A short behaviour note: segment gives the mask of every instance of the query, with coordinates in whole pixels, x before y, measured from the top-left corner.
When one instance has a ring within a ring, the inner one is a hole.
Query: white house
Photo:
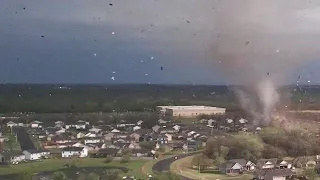
[[[166,133],[165,135],[167,138],[168,142],[171,142],[172,140],[173,135],[171,134]]]
[[[60,121],[56,121],[55,124],[56,125],[64,125],[64,122]]]
[[[191,131],[187,133],[188,137],[189,137],[196,133],[197,132]]]
[[[63,128],[57,131],[56,130],[56,134],[62,134],[66,132],[66,129]]]
[[[140,120],[136,123],[138,126],[141,126],[143,122],[144,121]]]
[[[25,150],[22,152],[25,156],[25,159],[28,160],[37,160],[50,155],[50,151],[44,150],[33,149],[29,150]]]
[[[215,124],[216,120],[211,119],[210,118],[207,122],[208,125],[212,126],[213,124],[214,122]]]
[[[78,139],[82,138],[86,135],[84,133],[80,132],[79,133],[78,132],[76,136],[77,138]]]
[[[35,122],[31,122],[30,126],[32,127],[30,128],[41,128],[42,126],[41,127],[42,122],[38,121],[33,121]]]
[[[110,132],[115,133],[120,133],[120,130],[116,129],[114,129]]]
[[[174,125],[173,128],[174,130],[179,131],[181,127],[178,125]]]
[[[104,141],[100,138],[85,138],[84,140],[84,144],[94,144],[103,142]]]
[[[8,128],[9,126],[11,128],[16,126],[19,125],[13,122],[14,121],[10,121],[6,124]]]
[[[243,118],[242,117],[239,121],[239,123],[243,124],[248,122],[249,121]]]
[[[91,125],[90,124],[90,122],[85,121],[81,120],[76,121],[81,124]]]
[[[81,130],[86,129],[86,124],[76,124],[75,127],[77,130]]]
[[[64,157],[71,157],[75,156],[82,157],[86,157],[88,156],[88,152],[87,148],[83,147],[66,147],[62,149],[62,151],[61,156]]]
[[[98,136],[94,133],[90,132],[86,134],[85,133],[84,137],[96,137]]]
[[[99,133],[102,131],[101,129],[94,127],[90,129],[89,128],[89,132],[93,132],[94,134]]]
[[[168,122],[162,119],[160,119],[159,118],[158,123],[162,124],[166,124]]]
[[[142,128],[139,126],[134,126],[133,129],[133,131],[137,131],[138,130]]]
[[[229,123],[233,123],[233,120],[229,118],[226,119],[227,123],[231,124]]]

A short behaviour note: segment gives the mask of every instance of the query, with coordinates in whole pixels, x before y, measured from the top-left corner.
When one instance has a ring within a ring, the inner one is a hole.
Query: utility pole
[[[200,164],[200,158],[198,164],[198,169],[199,179],[201,179],[200,176],[201,171]]]

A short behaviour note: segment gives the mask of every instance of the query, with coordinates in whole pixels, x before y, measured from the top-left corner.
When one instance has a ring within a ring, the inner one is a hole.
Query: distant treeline
[[[13,84],[2,84],[0,87],[0,113],[15,112],[57,113],[74,112],[119,112],[134,111],[138,112],[149,111],[154,111],[156,106],[161,105],[199,105],[220,106],[225,107],[229,110],[238,110],[239,108],[237,101],[233,93],[229,90],[227,86],[183,85],[132,85],[128,84],[124,85],[41,85],[21,84],[17,85]],[[300,99],[303,103],[310,104],[311,100],[311,109],[315,109],[319,98],[316,98],[320,93],[316,87],[309,88],[308,92],[292,91],[295,95],[291,97],[295,102],[299,102],[297,105],[301,104]],[[291,92],[290,88],[287,92]],[[304,107],[308,107],[306,104]]]

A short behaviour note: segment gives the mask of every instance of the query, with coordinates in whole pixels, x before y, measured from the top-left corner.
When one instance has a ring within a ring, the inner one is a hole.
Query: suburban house
[[[8,128],[9,126],[10,128],[18,126],[18,124],[13,122],[14,121],[10,121],[6,124]]]
[[[141,126],[143,122],[144,121],[140,120],[136,123],[136,125]]]
[[[220,166],[220,172],[225,174],[234,173],[240,173],[244,171],[252,171],[256,169],[256,165],[253,162],[245,160],[246,159],[232,159],[228,161]]]
[[[170,134],[166,133],[165,136],[167,137],[167,141],[170,142],[172,141],[173,135],[174,134]]]
[[[18,151],[14,152],[16,151],[8,151],[4,152],[0,152],[0,162],[3,163],[15,163],[20,162],[25,160],[25,156],[22,152]]]
[[[55,125],[58,126],[63,126],[64,124],[64,122],[60,121],[55,121]]]
[[[139,126],[134,126],[133,129],[133,131],[137,131],[138,130],[142,128]]]
[[[62,149],[62,151],[61,156],[64,157],[75,157],[73,156],[82,157],[86,157],[88,156],[88,152],[87,148],[83,147],[66,147]]]
[[[117,129],[114,129],[110,132],[113,133],[120,133],[121,131]]]
[[[273,159],[260,159],[257,163],[257,168],[260,169],[272,169],[276,167],[277,159],[275,158]]]
[[[86,135],[82,132],[80,132],[76,134],[76,138],[79,139],[84,137]]]
[[[22,152],[25,156],[25,159],[28,160],[37,160],[42,158],[43,157],[48,157],[50,155],[50,151],[45,150],[31,149],[29,150],[25,150]]]
[[[74,129],[81,130],[85,130],[89,124],[90,123],[85,121],[79,120],[77,123],[73,124],[71,124],[65,125],[65,129],[76,128]]]
[[[301,157],[297,157],[292,160],[292,166],[293,166],[297,168],[304,168],[315,167],[317,163],[316,162],[314,159],[315,158],[304,156],[299,156]]]
[[[176,125],[175,124],[172,128],[176,131],[179,132],[181,127],[182,126]]]
[[[168,143],[168,137],[164,134],[160,134],[159,136],[158,134],[157,143],[160,144],[164,144]]]
[[[34,121],[30,123],[31,128],[41,128],[42,126],[41,127],[42,122],[38,121]]]
[[[85,122],[78,122],[75,126],[76,129],[79,130],[85,130],[87,126],[87,123]]]
[[[89,132],[95,133],[96,134],[101,133],[102,130],[99,128],[94,127],[90,129],[89,128]]]
[[[150,155],[151,153],[151,151],[146,149],[132,149],[131,152],[133,156],[138,157],[146,157]]]
[[[160,124],[167,124],[168,122],[162,119],[159,119],[158,122]]]
[[[285,160],[274,158],[272,159],[262,159],[257,162],[257,168],[260,169],[274,169],[272,168],[279,169],[283,169],[288,168],[288,169],[292,168],[292,161],[290,160]]]
[[[239,163],[238,162],[234,162],[230,161],[232,162],[227,162],[221,165],[219,168],[220,173],[227,174],[242,173],[244,170],[243,166]]]
[[[194,140],[189,140],[183,145],[183,149],[189,151],[189,150],[193,151],[197,149],[199,146],[198,142]]]
[[[152,129],[154,132],[158,132],[159,131],[161,127],[158,125],[156,125],[152,127]]]
[[[89,137],[85,137],[87,138],[84,138],[84,144],[91,144],[100,143],[104,141],[99,137],[91,137],[93,138]]]
[[[276,168],[282,169],[287,168],[289,169],[292,168],[292,161],[290,160],[286,160],[278,159],[276,164]]]
[[[259,170],[254,173],[254,178],[252,179],[259,180],[284,180],[288,179],[294,175],[296,174],[290,169],[286,169],[288,168],[284,169],[267,169]]]

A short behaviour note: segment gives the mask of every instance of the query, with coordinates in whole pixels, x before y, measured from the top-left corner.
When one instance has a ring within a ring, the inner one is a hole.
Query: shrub
[[[112,156],[108,156],[104,162],[107,163],[108,163],[112,162],[113,158]]]
[[[126,163],[130,161],[130,156],[128,155],[123,155],[120,161],[120,163]]]

